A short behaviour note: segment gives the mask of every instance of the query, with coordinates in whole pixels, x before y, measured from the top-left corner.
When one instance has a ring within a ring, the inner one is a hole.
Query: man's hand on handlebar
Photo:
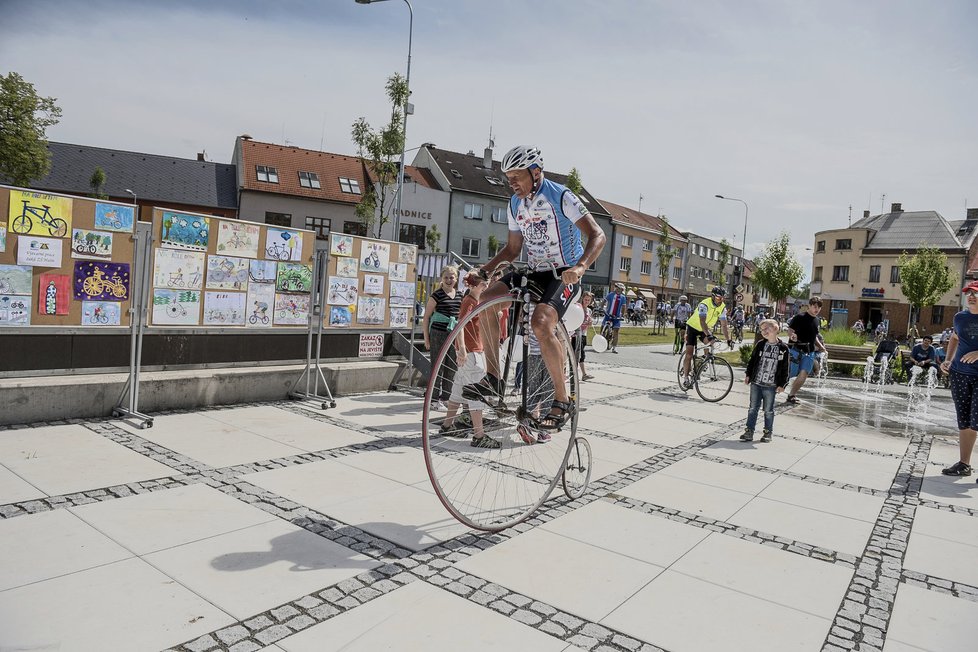
[[[579,264],[578,264],[563,271],[561,275],[561,281],[566,285],[575,285],[579,283],[581,278],[586,270],[586,268]]]

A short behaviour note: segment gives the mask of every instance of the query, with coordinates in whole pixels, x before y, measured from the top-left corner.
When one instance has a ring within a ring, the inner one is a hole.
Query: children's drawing
[[[129,299],[130,277],[130,265],[126,263],[115,263],[99,261],[74,261],[74,298],[78,300],[89,300],[124,301]]]
[[[407,277],[407,264],[401,263],[391,263],[389,275],[391,281],[406,281]]]
[[[398,259],[400,263],[411,264],[416,264],[417,248],[415,245],[411,245],[399,244],[399,257]]]
[[[415,300],[415,284],[410,282],[392,282],[390,289],[390,306],[402,306],[413,307]]]
[[[247,325],[251,327],[270,327],[273,315],[275,291],[275,285],[268,283],[251,283],[248,288],[246,306],[248,312]]]
[[[364,277],[364,281],[363,294],[376,295],[384,294],[384,275],[365,274]]]
[[[269,227],[266,229],[265,256],[269,260],[290,261],[300,261],[302,249],[302,233]]]
[[[393,306],[390,310],[390,327],[395,329],[400,328],[408,328],[408,322],[409,310],[406,308],[395,308]]]
[[[161,244],[165,247],[199,251],[206,251],[208,246],[210,229],[210,219],[207,217],[168,211],[164,211],[162,219]]]
[[[82,307],[81,325],[88,326],[117,326],[121,325],[121,307],[119,303],[111,302],[93,301],[95,302],[84,301],[80,303]]]
[[[61,267],[62,261],[63,240],[56,238],[48,238],[29,235],[19,236],[17,244],[17,264],[38,267]]]
[[[92,231],[81,229],[74,229],[71,241],[71,255],[75,258],[110,259],[112,250],[113,235],[109,232]]]
[[[385,320],[385,299],[378,297],[359,297],[357,313],[357,322],[362,324],[375,325],[382,325]]]
[[[372,241],[363,241],[360,253],[360,262],[361,270],[367,272],[383,273],[386,274],[389,270],[390,244]]]
[[[273,261],[255,260],[251,260],[249,266],[249,279],[250,283],[265,283],[272,284],[276,282],[277,267],[277,263]]]
[[[332,305],[347,305],[356,304],[358,296],[358,279],[354,277],[347,278],[341,277],[330,277],[328,283],[327,304]]]
[[[335,256],[353,256],[353,236],[344,234],[332,233],[330,240],[330,255]]]
[[[238,292],[204,292],[204,312],[203,325],[230,326],[244,326],[246,319],[246,310],[245,306],[246,294]]]
[[[285,294],[275,293],[275,310],[273,323],[277,325],[307,325],[309,316],[310,296],[297,294]]]
[[[249,259],[215,255],[209,255],[207,261],[207,267],[206,288],[211,289],[245,290],[248,284],[249,274]]]
[[[0,223],[0,253],[5,252],[6,248],[6,234],[7,232],[6,223]]]
[[[69,313],[70,276],[63,274],[44,273],[39,276],[38,309],[38,314],[45,315],[65,315]]]
[[[358,259],[351,257],[338,257],[336,260],[336,276],[345,277],[355,277],[358,273]]]
[[[158,248],[155,254],[154,279],[153,286],[163,288],[198,290],[202,288],[205,257],[204,252],[197,252]]]
[[[331,306],[329,316],[329,326],[333,327],[344,328],[349,327],[352,320],[351,313],[348,307],[335,306]]]
[[[30,324],[30,316],[32,297],[29,295],[0,295],[0,326],[26,326]]]
[[[237,221],[220,221],[218,225],[217,246],[217,252],[223,254],[257,259],[260,228],[257,224]]]
[[[276,289],[283,292],[298,292],[307,293],[311,291],[312,287],[312,268],[307,265],[288,263],[279,263],[276,284]]]
[[[28,266],[12,265],[0,265],[0,294],[19,295],[31,295],[32,277],[32,268]]]
[[[33,235],[63,238],[69,236],[72,222],[72,198],[29,191],[10,190],[9,197],[8,221],[11,232],[20,235]]]
[[[95,216],[95,228],[111,231],[122,232],[133,232],[133,227],[135,215],[135,207],[125,205],[96,203]]]
[[[153,289],[153,296],[152,321],[154,325],[198,325],[200,317],[201,292],[197,290],[185,290]]]

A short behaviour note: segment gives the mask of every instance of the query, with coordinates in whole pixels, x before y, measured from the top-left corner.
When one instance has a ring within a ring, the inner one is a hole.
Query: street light
[[[126,188],[125,192],[133,196],[135,218],[135,222],[139,221],[137,198],[136,193],[130,189]]]
[[[746,241],[747,225],[749,208],[747,202],[741,199],[734,198],[716,194],[715,197],[724,200],[736,201],[742,203],[745,207],[745,216],[744,231],[742,247],[741,264],[740,266],[741,272],[738,279],[738,283],[742,281],[743,275],[743,271],[744,259],[746,255]],[[736,294],[734,297],[734,306],[736,306]]]
[[[403,143],[398,176],[396,211],[393,223],[393,240],[399,243],[399,220],[401,213],[406,149],[406,137],[407,117],[411,109],[410,102],[410,71],[413,34],[413,8],[409,0],[404,0],[409,10],[409,39],[406,78],[407,95],[404,108]],[[377,2],[383,2],[388,0],[354,0],[359,4],[365,5]]]

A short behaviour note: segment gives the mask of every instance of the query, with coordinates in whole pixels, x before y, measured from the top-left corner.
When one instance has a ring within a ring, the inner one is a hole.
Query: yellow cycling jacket
[[[701,332],[700,322],[699,307],[705,305],[707,309],[707,313],[706,322],[708,329],[712,330],[713,327],[724,313],[725,309],[725,303],[722,303],[718,306],[713,305],[712,297],[708,297],[701,301],[685,324],[693,329]]]

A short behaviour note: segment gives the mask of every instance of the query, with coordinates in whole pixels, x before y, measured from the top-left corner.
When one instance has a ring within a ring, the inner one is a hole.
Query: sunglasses
[[[978,290],[969,290],[965,292],[965,296],[972,297],[978,295]]]

